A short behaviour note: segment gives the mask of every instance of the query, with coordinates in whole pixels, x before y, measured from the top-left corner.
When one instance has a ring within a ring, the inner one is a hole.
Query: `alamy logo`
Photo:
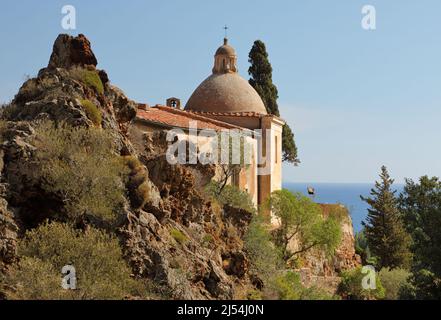
[[[280,147],[272,141],[276,140],[276,130],[268,129],[265,130],[259,129],[252,130],[226,129],[219,131],[212,129],[197,130],[197,121],[190,121],[188,130],[175,128],[168,131],[166,138],[169,144],[166,154],[167,161],[171,164],[195,164],[200,163],[204,165],[211,164],[248,166],[254,163],[257,167],[257,175],[267,175],[272,173],[274,168],[274,164],[272,160],[278,153],[277,149]]]
[[[65,265],[62,269],[61,271],[64,276],[62,279],[62,281],[61,285],[63,289],[68,290],[75,290],[76,288],[76,271],[73,265]]]
[[[74,6],[70,5],[66,5],[62,7],[61,13],[64,15],[61,21],[61,25],[64,30],[75,30],[76,28],[76,10]]]
[[[361,12],[363,16],[361,23],[362,28],[365,30],[376,30],[376,9],[374,6],[370,5],[365,5],[364,7],[363,5]]]
[[[375,290],[376,288],[376,274],[375,267],[371,265],[366,265],[368,266],[363,266],[361,270],[362,274],[366,274],[362,279],[362,288],[366,290]]]

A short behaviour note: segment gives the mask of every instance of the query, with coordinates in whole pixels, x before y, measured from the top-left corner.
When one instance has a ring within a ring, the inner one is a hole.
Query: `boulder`
[[[65,34],[60,34],[57,38],[53,46],[53,50],[49,61],[48,68],[52,69],[59,68],[69,68],[75,65],[79,65],[83,66],[87,65],[96,66],[98,62],[91,48],[90,42],[82,33],[75,37]]]

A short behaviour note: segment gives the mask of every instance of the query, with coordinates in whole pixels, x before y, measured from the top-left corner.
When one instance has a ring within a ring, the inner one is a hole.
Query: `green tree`
[[[264,102],[267,112],[278,117],[280,116],[280,114],[277,102],[278,96],[278,92],[277,88],[272,81],[272,67],[268,59],[268,54],[264,43],[260,40],[256,40],[249,54],[249,61],[251,65],[249,68],[248,72],[251,77],[249,80],[250,85],[256,90]],[[300,162],[297,153],[297,148],[294,140],[294,136],[288,124],[285,124],[283,128],[282,137],[283,160],[298,165]]]
[[[395,196],[396,191],[392,191],[392,185],[394,181],[390,177],[386,167],[382,165],[380,176],[381,181],[375,181],[375,188],[371,189],[371,197],[360,197],[363,201],[367,202],[370,207],[368,210],[368,215],[365,222],[362,223],[364,227],[364,232],[371,252],[377,259],[377,267],[380,269],[384,267],[394,268],[401,267],[409,267],[411,256],[409,248],[411,239],[404,227],[400,211],[398,209],[398,202]]]
[[[400,197],[400,208],[403,213],[405,223],[413,241],[412,246],[413,258],[411,283],[413,284],[412,293],[407,297],[412,297],[419,299],[441,299],[441,190],[441,181],[436,177],[422,176],[417,183],[407,178],[405,187]]]
[[[287,261],[298,257],[298,255],[311,249],[317,247],[329,254],[335,250],[341,241],[341,229],[339,221],[332,215],[327,218],[323,217],[321,208],[307,197],[299,193],[292,194],[289,190],[284,189],[273,192],[268,201],[267,207],[280,220],[280,226],[275,233],[276,245],[281,248],[284,260]],[[289,245],[293,239],[298,240],[299,245],[295,250],[291,251]]]

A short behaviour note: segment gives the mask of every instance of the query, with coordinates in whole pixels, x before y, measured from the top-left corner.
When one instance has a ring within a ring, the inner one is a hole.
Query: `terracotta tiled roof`
[[[224,122],[206,117],[200,114],[195,113],[160,105],[156,105],[156,106],[144,109],[138,108],[137,113],[137,119],[155,124],[171,127],[175,127],[187,129],[189,128],[190,121],[197,121],[197,129],[212,129],[216,130],[229,129],[238,129],[245,130],[247,129]]]

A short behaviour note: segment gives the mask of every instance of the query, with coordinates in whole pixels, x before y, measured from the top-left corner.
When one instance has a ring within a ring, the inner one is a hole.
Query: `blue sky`
[[[214,51],[222,43],[224,23],[228,25],[230,42],[237,50],[239,71],[247,79],[247,56],[254,40],[261,39],[266,43],[273,69],[273,79],[279,90],[279,104],[282,116],[293,127],[302,163],[299,167],[284,166],[284,180],[295,182],[372,182],[377,176],[381,165],[385,164],[399,183],[404,177],[417,178],[424,174],[441,175],[441,43],[441,2],[437,0],[334,0],[261,1],[257,0],[227,1],[108,1],[17,1],[2,1],[0,8],[0,103],[11,100],[27,74],[34,75],[47,64],[53,42],[58,34],[67,32],[61,28],[61,6],[68,4],[75,5],[77,12],[77,29],[72,34],[83,33],[90,39],[100,67],[108,72],[110,80],[134,100],[151,104],[162,103],[170,96],[180,97],[185,103],[198,84],[211,72]],[[375,6],[377,13],[377,31],[367,31],[361,28],[361,7],[367,4]]]

